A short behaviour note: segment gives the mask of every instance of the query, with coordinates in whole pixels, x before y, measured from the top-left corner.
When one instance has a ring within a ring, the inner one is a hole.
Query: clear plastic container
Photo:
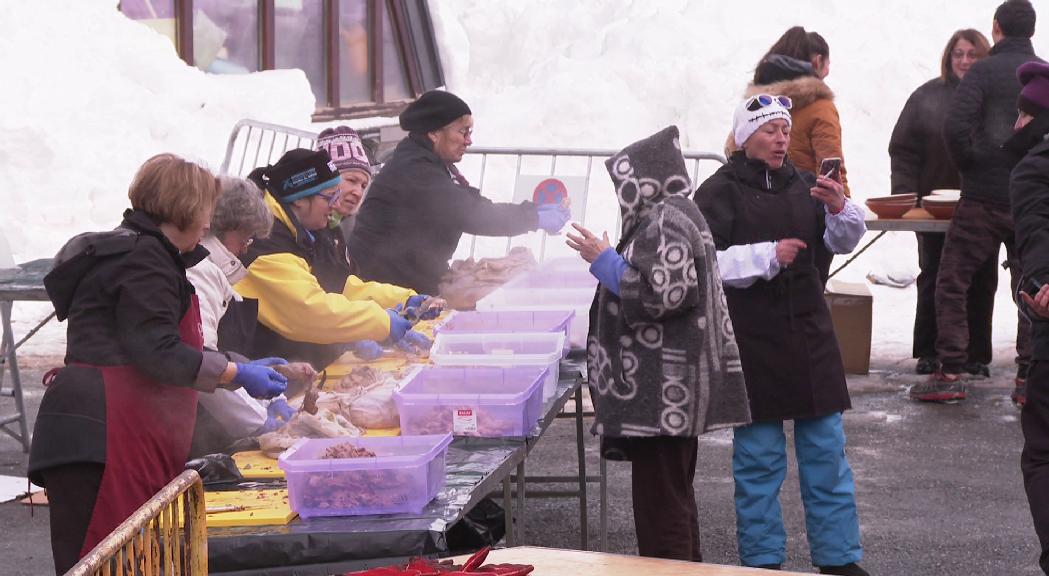
[[[563,333],[508,333],[462,334],[444,332],[436,335],[429,357],[433,363],[443,366],[536,366],[548,368],[542,387],[544,401],[555,395],[559,374],[559,364],[564,352],[565,337]]]
[[[590,264],[577,255],[572,257],[562,257],[549,259],[542,262],[539,266],[537,270],[542,271],[582,271],[588,273]]]
[[[562,357],[569,352],[571,326],[576,312],[569,310],[561,311],[460,311],[451,313],[443,324],[434,328],[434,334],[448,333],[459,334],[521,333],[563,333],[565,337]]]
[[[562,270],[558,269],[548,270],[540,269],[524,273],[503,286],[508,289],[588,289],[592,292],[596,289],[598,281],[587,269],[573,270],[568,269]]]
[[[504,368],[500,367],[468,367],[422,366],[412,371],[394,393],[394,399],[398,409],[402,434],[418,434],[451,433],[458,436],[503,437],[526,437],[540,417],[543,403],[541,385],[548,369],[536,366]]]
[[[585,349],[589,325],[589,311],[595,295],[595,290],[591,288],[549,289],[530,289],[514,288],[503,286],[476,302],[476,310],[484,311],[574,311],[575,315],[570,330],[570,344],[572,349]]]
[[[286,474],[290,507],[302,517],[339,516],[402,513],[420,513],[445,484],[445,461],[447,449],[452,439],[450,433],[420,436],[380,437],[349,437],[300,440],[278,457],[278,465]],[[328,459],[321,458],[327,448],[346,443],[375,452],[376,457]]]

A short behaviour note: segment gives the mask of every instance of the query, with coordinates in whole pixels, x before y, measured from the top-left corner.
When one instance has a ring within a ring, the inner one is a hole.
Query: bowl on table
[[[902,194],[890,196],[871,198],[864,202],[868,208],[877,215],[879,219],[897,219],[902,217],[906,213],[915,207],[917,198],[916,194]]]
[[[937,189],[931,191],[927,197],[931,196],[935,199],[940,200],[952,200],[957,201],[960,197],[961,191],[958,189]]]
[[[941,200],[934,197],[927,197],[922,200],[922,207],[937,219],[948,220],[952,218],[958,201],[949,199]]]

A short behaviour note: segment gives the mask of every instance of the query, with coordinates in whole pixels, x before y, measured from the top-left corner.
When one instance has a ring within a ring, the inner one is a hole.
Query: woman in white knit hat
[[[793,420],[798,467],[812,562],[823,574],[867,575],[857,564],[862,556],[852,473],[845,456],[842,412],[851,407],[843,367],[813,251],[821,244],[833,253],[850,253],[865,232],[862,210],[846,198],[840,181],[797,170],[788,158],[792,102],[785,96],[757,94],[741,102],[734,115],[733,136],[739,150],[696,191],[695,200],[711,228],[730,314],[738,341],[753,423],[734,429],[733,465],[739,553],[743,565],[778,569],[785,559],[786,540],[778,495],[787,470],[784,421]]]

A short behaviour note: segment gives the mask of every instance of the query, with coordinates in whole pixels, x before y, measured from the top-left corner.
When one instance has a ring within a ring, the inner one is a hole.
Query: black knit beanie
[[[286,152],[277,163],[266,168],[263,173],[263,183],[266,190],[282,203],[287,203],[319,193],[327,189],[337,187],[340,181],[339,170],[331,160],[327,152],[323,150],[316,151],[298,148]],[[255,171],[249,177],[258,176]]]
[[[399,122],[402,129],[409,132],[425,133],[437,130],[446,126],[462,116],[472,114],[468,105],[460,98],[449,92],[438,90],[433,90],[425,93],[407,107],[400,115]]]

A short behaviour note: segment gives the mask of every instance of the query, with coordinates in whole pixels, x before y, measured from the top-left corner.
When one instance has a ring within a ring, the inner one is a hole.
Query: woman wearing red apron
[[[198,391],[243,387],[255,397],[272,397],[284,391],[286,380],[261,362],[254,364],[233,362],[223,353],[204,350],[198,305],[184,271],[208,254],[198,243],[208,224],[219,189],[214,176],[202,167],[166,153],[145,161],[128,190],[132,209],[125,212],[122,224],[114,231],[82,234],[69,241],[58,254],[44,283],[60,320],[68,318],[66,366],[45,376],[46,389],[35,426],[29,466],[31,481],[47,488],[50,505],[52,544],[56,573],[62,574],[184,468],[194,424]]]

